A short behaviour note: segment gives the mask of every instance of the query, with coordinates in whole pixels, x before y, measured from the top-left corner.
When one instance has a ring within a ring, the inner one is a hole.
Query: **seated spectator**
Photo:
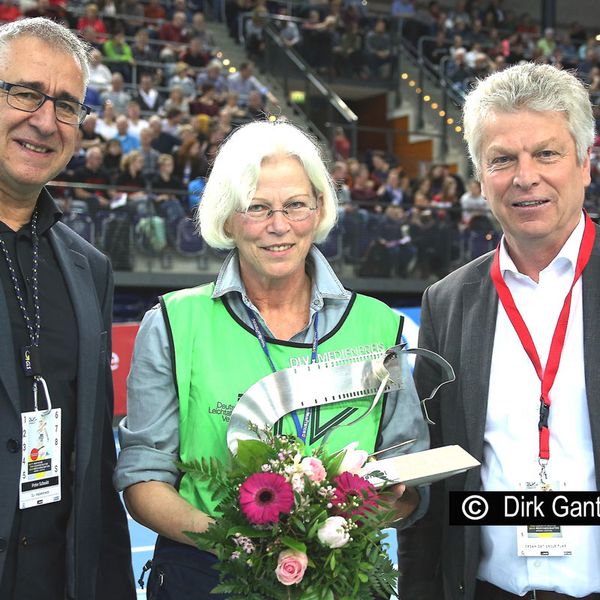
[[[410,179],[402,175],[400,168],[394,168],[389,171],[385,182],[381,184],[377,192],[381,205],[401,206],[405,208],[411,204],[410,183]]]
[[[98,114],[92,111],[86,118],[79,128],[82,134],[82,148],[85,150],[94,146],[102,147],[105,141],[102,137],[96,130],[98,122]]]
[[[191,115],[205,114],[211,116],[217,116],[221,109],[220,104],[217,100],[214,86],[210,83],[204,83],[202,86],[199,96],[189,104],[189,111]]]
[[[131,66],[134,61],[131,48],[125,39],[125,27],[119,22],[115,27],[112,37],[105,42],[103,46],[103,53],[105,57],[105,61],[113,73],[120,73],[125,81],[131,82]]]
[[[390,170],[390,164],[384,152],[380,150],[376,150],[371,153],[371,158],[372,168],[370,172],[370,177],[374,184],[375,189],[382,185],[387,179],[388,174]]]
[[[93,3],[87,3],[85,6],[83,15],[77,20],[76,29],[80,31],[87,27],[91,27],[96,33],[98,42],[104,42],[107,38],[107,31],[106,26],[99,14],[99,10],[97,4]]]
[[[148,210],[147,202],[148,196],[147,190],[148,184],[144,178],[142,173],[143,169],[143,156],[139,150],[133,150],[128,153],[125,153],[121,160],[120,168],[116,180],[116,184],[117,192],[126,194],[127,198],[127,207],[132,213],[143,214],[147,214]]]
[[[196,85],[193,77],[193,72],[185,62],[178,62],[175,66],[175,74],[169,79],[168,86],[171,90],[175,87],[179,87],[182,91],[183,95],[188,102],[192,100],[196,95]]]
[[[351,196],[353,203],[362,208],[376,210],[380,207],[374,187],[374,183],[370,177],[369,169],[366,164],[362,163],[361,164],[358,171],[353,180],[351,188]]]
[[[141,78],[146,74],[150,75],[153,80],[157,72],[157,67],[146,63],[157,63],[159,59],[158,52],[149,42],[150,37],[148,29],[142,28],[135,33],[133,45],[131,47],[132,56],[136,64],[137,74],[138,81],[132,83],[141,83]]]
[[[390,35],[386,32],[386,23],[384,19],[377,19],[373,29],[366,34],[365,41],[365,59],[369,70],[369,74],[373,77],[389,77],[391,73],[392,59],[392,44]]]
[[[206,67],[211,59],[211,53],[204,47],[204,43],[200,37],[193,37],[187,46],[179,56],[180,61],[188,65],[188,70],[189,76],[195,79],[202,68]]]
[[[184,48],[186,43],[188,42],[189,36],[186,26],[186,17],[185,12],[176,11],[173,15],[171,20],[164,23],[159,30],[158,37],[161,41],[166,42],[176,55],[180,53]]]
[[[132,100],[131,96],[124,88],[124,80],[123,76],[119,71],[112,74],[110,89],[101,94],[103,104],[104,106],[108,100],[112,105],[116,115],[125,114],[128,103]]]
[[[244,43],[247,56],[254,61],[258,62],[262,60],[265,47],[265,36],[264,29],[268,22],[268,13],[265,8],[259,6],[253,10],[250,18],[245,20]]]
[[[85,201],[89,212],[92,217],[100,210],[109,210],[111,201],[112,191],[104,186],[110,186],[112,182],[110,173],[103,164],[104,155],[102,150],[98,145],[87,149],[85,156],[85,165],[75,170],[72,179],[74,183],[81,183],[89,185],[97,185],[102,186],[98,188],[92,187],[73,187],[74,197],[79,200]]]
[[[364,70],[365,64],[364,60],[363,45],[364,42],[359,23],[355,21],[351,21],[334,43],[333,51],[334,59],[334,68],[337,75],[345,77],[352,77],[357,73],[362,73],[367,74]]]
[[[119,115],[116,119],[117,135],[114,137],[119,140],[121,144],[123,153],[125,155],[129,154],[130,152],[139,148],[140,144],[139,139],[130,133],[129,132],[129,122],[126,115]]]
[[[10,22],[18,19],[23,16],[21,9],[17,4],[16,0],[2,0],[2,2],[0,5],[0,22]]]
[[[229,75],[227,80],[228,90],[238,93],[238,104],[243,107],[247,105],[249,93],[253,90],[257,90],[271,103],[276,104],[277,100],[266,86],[260,83],[254,75],[254,64],[250,61],[241,63],[238,71]]]
[[[453,58],[446,63],[446,76],[449,81],[452,82],[454,88],[459,91],[466,92],[471,86],[475,79],[473,70],[466,64],[466,52],[464,48],[455,50]]]
[[[105,140],[107,141],[115,137],[118,133],[116,125],[116,117],[113,104],[108,100],[103,103],[102,116],[97,119],[95,131]]]
[[[123,156],[122,148],[119,139],[115,138],[107,140],[103,161],[103,165],[110,175],[111,182],[115,182],[120,169],[121,160]]]
[[[267,118],[266,107],[262,95],[256,90],[254,90],[249,93],[248,103],[246,107],[246,118],[250,120],[264,120]]]
[[[189,34],[190,38],[198,38],[201,40],[203,48],[211,54],[216,48],[216,44],[214,36],[211,31],[207,28],[204,13],[200,11],[195,11],[192,16],[192,21],[189,27]]]
[[[198,177],[206,178],[208,171],[208,162],[202,151],[201,143],[196,139],[193,138],[185,141],[177,151],[175,155],[175,168],[174,173],[182,182],[184,186],[188,185],[190,181]]]
[[[143,112],[157,113],[161,105],[162,101],[159,92],[155,89],[152,75],[148,73],[143,73],[140,78],[140,83],[133,99],[137,102]]]
[[[322,21],[318,10],[313,8],[309,12],[307,21],[303,23],[301,28],[302,42],[300,46],[300,51],[308,64],[317,71],[324,73],[332,66],[333,50],[335,35],[336,17],[332,15],[327,16]]]
[[[213,85],[215,92],[215,96],[219,102],[224,101],[228,88],[227,80],[222,73],[222,63],[217,59],[213,59],[208,64],[204,71],[198,74],[196,81],[197,88],[201,89],[205,83],[209,83]]]
[[[175,85],[170,88],[169,95],[158,113],[165,117],[173,109],[177,109],[179,112],[179,121],[188,117],[190,113],[189,99],[184,96],[182,87],[178,85]]]
[[[423,54],[434,66],[439,66],[443,58],[450,54],[449,44],[444,31],[440,29],[432,41],[423,44]]]
[[[153,134],[152,129],[148,126],[140,131],[140,152],[144,160],[144,165],[142,173],[145,178],[149,180],[158,172],[158,158],[161,154],[152,147]]]
[[[338,201],[339,210],[342,210],[343,205],[352,203],[351,202],[350,190],[346,182],[347,176],[347,164],[342,160],[337,160],[334,165],[330,175],[335,185],[336,193]]]
[[[160,0],[148,0],[148,3],[144,7],[144,15],[145,19],[149,19],[157,21],[163,21],[167,19],[167,13],[165,9],[162,5]]]
[[[452,223],[457,224],[462,221],[462,211],[457,183],[455,179],[449,176],[445,176],[441,191],[432,197],[431,207],[436,210],[436,216],[440,219],[444,219]]]
[[[123,24],[125,28],[126,35],[130,36],[134,36],[137,31],[144,26],[144,10],[142,2],[138,0],[122,0],[119,4],[119,14],[124,16]]]
[[[173,174],[174,168],[174,159],[172,155],[168,154],[160,154],[158,160],[158,171],[152,178],[150,184],[154,207],[157,214],[165,219],[168,243],[174,248],[177,234],[177,227],[181,219],[185,218],[185,210],[183,202],[185,195],[186,189],[179,178]]]
[[[160,153],[164,153],[168,154],[172,153],[175,147],[181,145],[181,139],[177,136],[163,130],[163,122],[159,115],[152,115],[149,120],[149,125],[152,132],[152,139],[151,146]],[[172,109],[176,111],[178,109]],[[182,114],[179,111],[178,114]]]
[[[128,104],[127,108],[128,128],[128,133],[139,139],[141,130],[149,126],[148,121],[141,117],[141,109],[139,103],[135,100],[131,100]]]
[[[538,41],[536,45],[539,50],[541,51],[544,57],[549,58],[554,52],[557,46],[554,29],[549,27],[544,30],[544,35]]]
[[[219,115],[229,115],[230,120],[234,121],[242,119],[246,117],[246,110],[239,106],[238,99],[239,101],[238,94],[234,92],[228,92],[225,97],[225,102],[220,110]]]
[[[112,81],[112,72],[103,62],[104,58],[103,54],[97,49],[93,49],[90,53],[90,77],[88,86],[96,90],[101,94],[109,89]]]
[[[414,266],[416,261],[417,250],[416,246],[411,237],[411,228],[409,218],[409,213],[402,207],[398,205],[391,205],[386,207],[378,225],[379,227],[379,236],[378,243],[383,245],[387,249],[392,272],[393,274],[403,278],[407,277]]]
[[[186,25],[192,21],[192,6],[193,0],[171,0],[171,2],[167,3],[168,17],[171,20],[176,12],[180,12],[184,13]]]
[[[334,145],[336,160],[345,160],[350,157],[351,147],[351,143],[347,136],[343,127],[336,127],[334,131]]]
[[[297,23],[289,17],[289,10],[284,6],[279,6],[276,13],[281,17],[274,22],[277,29],[279,37],[283,43],[288,48],[292,48],[298,45],[302,40]]]
[[[463,223],[468,224],[472,217],[479,214],[489,214],[490,212],[489,206],[482,194],[480,182],[475,179],[471,179],[468,184],[466,192],[461,196],[460,201],[462,212],[462,217]]]

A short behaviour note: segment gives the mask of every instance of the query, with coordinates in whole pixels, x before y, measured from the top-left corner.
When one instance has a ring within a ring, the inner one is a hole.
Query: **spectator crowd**
[[[100,0],[98,4],[71,0],[1,0],[0,21],[8,21],[28,16],[46,16],[63,21],[93,46],[90,82],[85,102],[94,109],[82,125],[75,154],[53,189],[68,213],[81,213],[94,223],[97,242],[109,249],[107,221],[121,219],[147,251],[176,247],[180,225],[197,205],[213,158],[222,140],[239,124],[265,117],[278,100],[254,72],[263,64],[266,30],[269,26],[288,48],[298,52],[316,72],[328,77],[352,77],[358,85],[376,78],[388,79],[393,72],[400,44],[407,44],[426,59],[431,69],[461,94],[477,79],[521,61],[545,62],[575,70],[588,85],[596,111],[600,98],[600,40],[577,21],[563,31],[541,28],[531,16],[506,9],[502,0],[458,0],[440,1],[393,0],[387,14],[370,14],[368,4],[354,0],[332,0],[322,3],[286,3],[269,0],[145,0]],[[467,181],[446,164],[433,164],[421,177],[409,176],[396,156],[376,147],[354,157],[343,128],[337,128],[331,173],[339,188],[340,222],[331,242],[324,248],[330,255],[354,266],[357,275],[438,278],[463,262],[494,247],[501,235],[475,180]],[[232,38],[244,45],[248,59],[231,70],[225,68],[210,22],[223,19]],[[600,195],[600,150],[592,156],[592,184],[588,190],[587,207],[593,215],[598,213],[597,199]]]

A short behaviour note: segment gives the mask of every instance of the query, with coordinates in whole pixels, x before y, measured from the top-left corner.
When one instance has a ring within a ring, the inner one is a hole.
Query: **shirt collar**
[[[307,258],[307,271],[311,277],[312,284],[311,307],[317,310],[322,308],[326,299],[340,299],[349,300],[352,295],[350,291],[346,290],[321,252],[313,244]],[[212,297],[217,298],[233,292],[238,292],[247,306],[254,309],[246,295],[239,267],[239,257],[237,249],[233,249],[226,258],[218,275]]]
[[[555,269],[559,264],[567,264],[574,272],[585,227],[585,216],[583,210],[578,224],[556,256],[543,271]],[[501,272],[504,276],[506,272],[510,272],[514,274],[519,274],[517,267],[507,251],[505,238],[503,235],[500,247],[499,262]]]
[[[46,188],[43,188],[38,197],[36,208],[38,212],[37,231],[38,235],[42,235],[48,230],[60,219],[62,212],[59,208]],[[30,225],[28,222],[20,231],[29,235],[30,229]],[[5,228],[8,232],[8,227]],[[3,229],[5,227],[3,223]]]

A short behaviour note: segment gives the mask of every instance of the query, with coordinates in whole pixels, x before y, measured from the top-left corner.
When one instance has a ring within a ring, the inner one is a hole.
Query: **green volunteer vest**
[[[237,317],[225,301],[211,298],[215,286],[211,284],[170,293],[162,297],[162,305],[171,338],[173,363],[180,408],[180,458],[184,462],[212,456],[226,463],[229,453],[226,443],[227,428],[231,413],[238,400],[252,384],[272,372],[268,361],[253,330]],[[355,294],[338,326],[318,343],[318,361],[354,358],[382,352],[400,341],[400,316],[378,300]],[[345,428],[336,426],[356,419],[368,410],[372,397],[315,407],[312,412],[306,442],[309,447],[317,446],[331,428],[326,447],[332,450],[340,449],[352,441],[358,441],[360,448],[372,452],[375,448],[384,402],[358,423]],[[310,362],[311,344],[278,341],[267,338],[270,355],[277,370]],[[182,479],[179,491],[191,504],[210,515],[214,515],[214,505],[205,483],[194,480],[187,473]],[[296,435],[296,428],[290,414],[276,425],[276,432]]]

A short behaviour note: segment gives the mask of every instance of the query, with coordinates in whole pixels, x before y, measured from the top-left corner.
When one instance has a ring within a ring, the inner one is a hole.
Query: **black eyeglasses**
[[[87,115],[91,112],[91,107],[73,100],[63,99],[50,96],[38,90],[20,84],[16,84],[0,81],[0,89],[7,91],[7,103],[13,108],[26,112],[32,113],[38,110],[47,101],[51,101],[54,105],[55,115],[58,121],[66,124],[75,125],[81,124]]]

